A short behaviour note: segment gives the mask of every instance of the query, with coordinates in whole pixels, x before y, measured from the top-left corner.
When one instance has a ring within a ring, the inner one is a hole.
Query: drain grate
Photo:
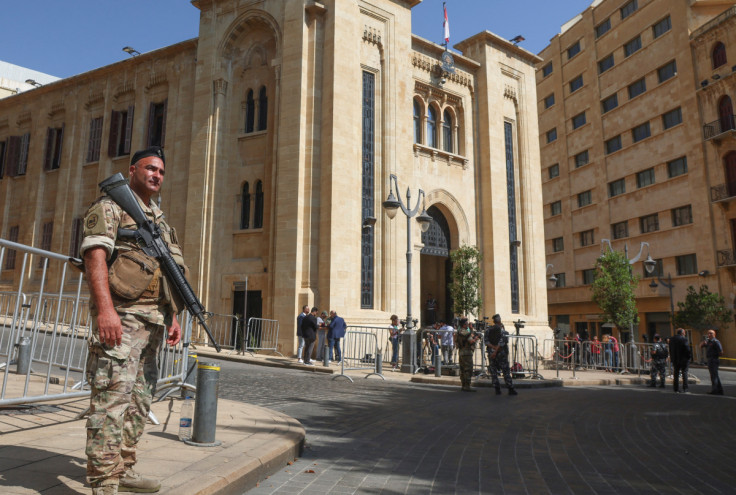
[[[0,407],[0,415],[10,416],[19,415],[39,414],[54,413],[61,411],[60,407],[52,405],[18,405],[16,406],[12,406]]]

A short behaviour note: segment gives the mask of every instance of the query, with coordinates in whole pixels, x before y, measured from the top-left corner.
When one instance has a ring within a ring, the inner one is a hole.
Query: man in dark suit
[[[343,318],[338,316],[335,310],[331,310],[330,315],[332,319],[329,326],[328,334],[327,334],[329,349],[329,359],[333,360],[333,348],[334,348],[336,363],[341,363],[342,357],[340,346],[340,339],[345,338],[346,328],[346,324]]]
[[[679,386],[679,375],[682,373],[683,382],[682,393],[688,393],[688,366],[692,355],[689,343],[685,336],[685,331],[681,328],[677,328],[675,336],[670,339],[670,358],[673,368],[673,385],[675,393],[680,393]]]
[[[312,352],[316,338],[319,325],[317,320],[318,308],[316,307],[312,307],[311,312],[302,320],[302,336],[305,342],[304,356],[303,357],[305,365],[310,366],[315,366],[311,361]]]

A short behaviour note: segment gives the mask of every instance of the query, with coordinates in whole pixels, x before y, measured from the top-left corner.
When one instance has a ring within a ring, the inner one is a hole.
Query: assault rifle
[[[217,352],[221,352],[221,347],[215,340],[205,320],[206,311],[183,274],[181,269],[173,258],[167,245],[163,239],[159,226],[147,218],[123,174],[117,173],[99,184],[102,192],[106,194],[126,212],[137,223],[137,230],[119,229],[119,236],[134,240],[147,255],[157,259],[167,280],[181,298],[190,314],[196,317],[200,324],[204,329]]]

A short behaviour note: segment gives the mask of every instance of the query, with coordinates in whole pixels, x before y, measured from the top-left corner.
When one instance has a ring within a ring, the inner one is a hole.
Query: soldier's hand
[[[172,321],[172,325],[168,329],[168,336],[166,340],[167,344],[171,346],[178,344],[181,338],[181,330],[180,325],[178,321],[174,315]]]
[[[108,311],[100,312],[97,317],[99,336],[102,343],[113,347],[121,344],[122,340],[122,327],[120,318],[117,312],[113,311]]]

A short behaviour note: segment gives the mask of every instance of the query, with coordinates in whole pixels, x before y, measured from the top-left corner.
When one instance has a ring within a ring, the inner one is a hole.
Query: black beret
[[[133,154],[131,161],[131,165],[133,165],[140,160],[146,157],[150,157],[152,156],[160,158],[165,165],[164,152],[162,148],[158,146],[153,146],[145,149],[140,150]]]

